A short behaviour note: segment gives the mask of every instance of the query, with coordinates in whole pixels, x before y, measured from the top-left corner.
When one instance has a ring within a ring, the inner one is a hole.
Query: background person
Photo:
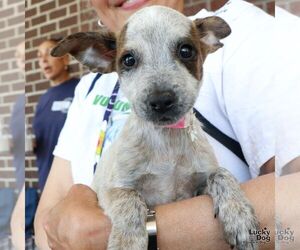
[[[46,93],[41,96],[37,105],[33,125],[35,140],[35,153],[37,158],[37,162],[39,177],[39,188],[42,192],[53,160],[53,155],[52,153],[56,144],[61,130],[65,122],[68,110],[74,96],[74,91],[79,79],[75,78],[71,78],[68,68],[69,60],[68,56],[57,58],[52,57],[50,54],[51,49],[57,44],[60,39],[49,39],[41,43],[38,48],[38,52],[37,56],[39,61],[39,65],[43,74],[50,82],[51,87],[47,91]]]
[[[61,130],[65,122],[68,110],[74,96],[74,91],[80,79],[70,77],[68,63],[69,65],[69,57],[67,56],[56,58],[52,57],[50,54],[51,49],[58,43],[60,39],[49,39],[44,41],[39,45],[37,55],[40,68],[45,78],[50,81],[50,88],[41,96],[37,105],[33,123],[33,131],[35,136],[34,145],[34,152],[36,155],[36,162],[38,169],[38,189],[42,192],[50,170],[53,159],[53,155],[52,153],[56,144]],[[26,238],[28,238],[33,228],[33,222],[38,201],[38,197],[35,188],[31,189],[32,190],[26,189],[26,219],[31,226],[26,228]],[[36,206],[31,206],[27,204],[29,200],[32,200],[31,204],[36,203]]]

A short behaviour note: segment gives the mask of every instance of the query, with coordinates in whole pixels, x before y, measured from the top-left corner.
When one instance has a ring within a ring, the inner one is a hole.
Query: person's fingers
[[[49,247],[52,249],[94,249],[86,246],[99,246],[99,242],[103,245],[105,245],[110,233],[111,227],[111,223],[108,217],[105,216],[101,208],[99,207],[96,193],[88,186],[78,184],[72,186],[67,196],[51,209],[45,217],[43,224],[48,240]],[[78,235],[82,235],[86,240],[79,240]]]
[[[96,194],[89,186],[81,184],[74,184],[70,189],[68,194],[79,194],[84,195],[82,194],[88,195],[92,195],[96,196]]]
[[[54,236],[52,234],[52,230],[50,229],[50,225],[48,223],[44,223],[43,226],[46,233],[47,239],[47,241],[49,248],[54,249],[58,249],[58,242]]]
[[[97,194],[89,187],[85,185],[81,184],[77,184],[72,186],[67,196],[67,198],[74,199],[79,202],[82,199],[94,205],[96,205],[98,201]]]
[[[51,229],[50,228],[51,226],[49,221],[47,220],[45,220],[42,224],[44,231],[46,232],[47,236],[51,234]]]
[[[61,220],[60,216],[64,217],[63,216],[64,211],[60,209],[61,205],[61,204],[64,200],[60,202],[49,211],[48,210],[47,216],[44,217],[43,226],[43,227],[47,235],[49,247],[51,244],[51,249],[56,248],[59,246],[60,239],[58,237],[59,234],[64,232],[60,232],[65,230],[60,230]]]

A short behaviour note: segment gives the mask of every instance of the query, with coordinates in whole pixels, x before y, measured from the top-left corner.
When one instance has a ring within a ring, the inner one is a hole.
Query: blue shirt
[[[36,147],[35,151],[37,159],[37,163],[39,178],[39,187],[42,191],[43,189],[52,164],[53,159],[53,155],[52,153],[57,143],[60,132],[65,122],[68,110],[74,96],[74,92],[75,88],[79,81],[79,79],[73,78],[57,86],[49,88],[45,94],[41,96],[39,102],[37,106],[33,124],[34,133],[36,138]]]

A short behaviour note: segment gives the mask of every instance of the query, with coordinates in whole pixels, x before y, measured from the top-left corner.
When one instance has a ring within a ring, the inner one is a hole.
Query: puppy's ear
[[[211,53],[222,47],[223,47],[223,45],[220,41],[220,39],[222,39],[226,37],[231,33],[231,29],[227,23],[221,18],[216,16],[210,16],[212,17],[208,17],[194,20],[194,24],[195,24],[200,36],[200,40],[205,44],[207,45],[208,49],[208,53]]]
[[[59,42],[57,46],[52,49],[51,55],[55,57],[59,57],[64,55],[68,53],[75,57],[77,60],[94,72],[99,72],[106,73],[111,72],[115,70],[116,43],[115,35],[103,28],[100,32],[82,32],[70,35],[60,42]]]

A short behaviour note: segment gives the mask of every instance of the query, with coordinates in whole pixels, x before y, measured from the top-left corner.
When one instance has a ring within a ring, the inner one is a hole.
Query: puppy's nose
[[[156,93],[151,95],[149,98],[149,103],[152,110],[158,113],[164,113],[171,109],[174,105],[176,100],[174,92],[170,91],[166,91],[164,92]]]

